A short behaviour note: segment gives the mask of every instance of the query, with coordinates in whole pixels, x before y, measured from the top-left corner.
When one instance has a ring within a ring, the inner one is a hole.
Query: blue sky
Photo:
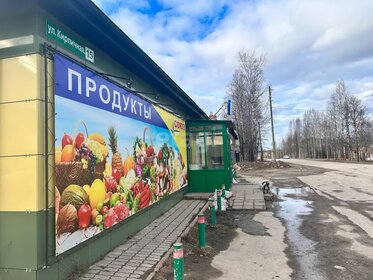
[[[312,108],[322,111],[326,109],[328,99],[338,79],[344,79],[350,93],[360,98],[373,114],[373,18],[370,13],[373,9],[373,0],[332,0],[328,1],[320,0],[287,1],[279,0],[239,0],[235,1],[221,0],[197,0],[193,1],[173,0],[146,1],[142,0],[93,0],[97,5],[182,88],[186,91],[206,113],[216,112],[223,102],[227,93],[227,86],[237,65],[237,53],[241,50],[254,51],[258,54],[264,54],[267,59],[265,70],[266,83],[272,85],[276,136],[277,142],[287,133],[289,121],[302,116],[305,110]],[[270,129],[265,138],[270,139]],[[266,147],[270,146],[267,140]]]

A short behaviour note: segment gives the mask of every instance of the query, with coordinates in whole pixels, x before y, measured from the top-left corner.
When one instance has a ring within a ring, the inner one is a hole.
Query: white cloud
[[[337,80],[343,78],[353,94],[362,99],[368,108],[373,108],[373,98],[369,93],[373,92],[373,75],[371,71],[373,64],[373,20],[371,16],[373,1],[361,0],[357,3],[351,0],[329,1],[316,0],[312,1],[281,0],[247,1],[204,0],[189,2],[178,0],[161,0],[157,2],[166,8],[153,14],[145,13],[130,1],[129,5],[118,0],[95,0],[97,4],[106,11],[111,11],[109,15],[116,24],[178,83],[207,113],[218,110],[226,94],[226,89],[237,63],[237,51],[244,49],[266,54],[267,59],[266,72],[267,82],[274,88],[274,105],[278,107],[276,124],[281,128],[277,134],[280,138],[287,127],[289,118],[303,115],[303,110],[313,107],[320,110],[325,110],[327,102]],[[149,2],[139,1],[138,7],[150,7]]]

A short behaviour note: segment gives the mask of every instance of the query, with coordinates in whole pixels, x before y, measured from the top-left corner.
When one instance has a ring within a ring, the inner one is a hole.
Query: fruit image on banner
[[[59,55],[55,55],[55,108],[56,112],[55,125],[56,140],[55,147],[55,167],[56,247],[56,255],[60,254],[115,225],[145,208],[187,185],[186,160],[186,144],[185,121],[159,108],[111,83],[99,76]]]

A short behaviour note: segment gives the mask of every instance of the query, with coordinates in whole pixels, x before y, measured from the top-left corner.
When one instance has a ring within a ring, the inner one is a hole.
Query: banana
[[[102,145],[106,146],[105,140],[103,136],[99,133],[93,133],[89,135],[88,139],[93,140],[101,144]]]

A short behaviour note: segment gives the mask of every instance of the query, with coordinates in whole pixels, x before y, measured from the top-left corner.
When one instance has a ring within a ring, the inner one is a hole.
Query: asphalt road
[[[289,168],[262,170],[255,170],[241,174],[241,178],[253,182],[257,182],[263,179],[269,179],[271,183],[271,189],[278,198],[272,202],[268,202],[268,210],[264,212],[257,212],[249,215],[236,217],[240,224],[235,237],[230,243],[228,249],[217,254],[211,262],[211,267],[222,272],[221,276],[213,279],[322,279],[344,280],[351,279],[373,279],[373,165],[305,160],[285,160],[293,166]],[[210,279],[204,275],[203,279]]]

